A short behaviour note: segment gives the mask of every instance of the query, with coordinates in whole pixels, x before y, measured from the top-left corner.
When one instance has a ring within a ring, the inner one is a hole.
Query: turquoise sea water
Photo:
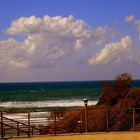
[[[79,82],[48,82],[28,83],[1,83],[0,86],[0,106],[3,107],[53,107],[68,106],[66,107],[73,106],[79,106],[83,105],[82,99],[84,98],[88,98],[89,100],[89,104],[94,104],[98,101],[99,97],[101,94],[102,81],[81,81]],[[134,81],[133,82],[133,87],[140,87],[140,80],[136,80]]]

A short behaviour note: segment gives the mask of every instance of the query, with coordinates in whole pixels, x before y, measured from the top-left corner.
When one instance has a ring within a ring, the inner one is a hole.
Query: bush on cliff
[[[140,106],[140,88],[136,88],[134,89],[131,87],[132,77],[129,73],[118,74],[114,82],[104,82],[103,87],[103,92],[97,104],[97,105],[88,107],[88,131],[91,132],[111,131],[126,131],[134,129],[132,123],[133,119],[133,109],[131,108],[139,108]],[[85,112],[84,107],[83,109],[79,109],[79,113],[77,110],[77,113],[73,113],[71,117],[68,119],[64,117],[60,122],[65,122],[64,125],[63,132],[74,132],[79,132],[79,127],[77,122],[80,118],[80,117],[82,113],[82,128],[85,132]],[[139,115],[140,117],[140,112],[139,110],[135,110],[135,117],[136,121],[135,124],[136,126],[140,126],[140,122]],[[108,122],[108,126],[107,128],[107,124]]]

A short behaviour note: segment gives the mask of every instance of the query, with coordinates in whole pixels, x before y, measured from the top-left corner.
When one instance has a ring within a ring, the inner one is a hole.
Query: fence
[[[29,137],[35,135],[52,134],[54,135],[66,133],[73,133],[94,132],[99,132],[120,131],[139,131],[140,129],[140,110],[139,108],[119,109],[94,109],[89,107],[87,110],[83,109],[71,111],[65,112],[67,113],[57,112],[44,111],[17,113],[11,113],[1,112],[0,127],[1,140],[2,139],[7,137],[16,136],[25,136]]]

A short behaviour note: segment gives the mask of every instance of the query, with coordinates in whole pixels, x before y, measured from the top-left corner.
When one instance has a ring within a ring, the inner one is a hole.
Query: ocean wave
[[[67,100],[60,100],[58,101],[38,101],[32,102],[28,101],[20,102],[15,101],[9,102],[0,102],[0,106],[3,107],[8,107],[6,108],[11,107],[9,108],[14,107],[20,107],[24,108],[33,107],[67,107],[80,106],[84,106],[84,105],[83,101],[79,100],[73,100],[75,101]],[[90,101],[89,100],[88,105],[93,105],[97,104],[97,101]]]

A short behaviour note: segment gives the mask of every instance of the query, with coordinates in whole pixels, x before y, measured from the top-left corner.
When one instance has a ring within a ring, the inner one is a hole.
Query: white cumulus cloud
[[[17,40],[11,39],[7,39],[9,40],[4,40],[0,41],[0,67],[8,66],[12,66],[12,67],[14,66],[27,67],[27,64],[25,64],[24,52],[22,48],[19,47],[21,44],[16,41]]]
[[[130,37],[131,36],[125,36],[125,37],[121,39],[121,40],[117,42],[113,42],[106,45],[105,46],[101,51],[94,56],[89,59],[88,62],[90,65],[99,64],[115,63],[117,63],[121,61],[122,58],[123,60],[123,57],[126,57],[128,52],[131,50],[132,40]]]
[[[125,22],[129,23],[130,22],[134,21],[135,17],[132,15],[127,16],[125,18]]]
[[[136,20],[135,22],[138,34],[139,32],[140,34],[140,20]]]
[[[5,30],[5,34],[6,33],[10,35],[23,35],[25,39],[24,40],[19,42],[19,41],[13,39],[3,40],[0,41],[0,67],[7,66],[7,67],[34,68],[46,67],[54,63],[63,58],[69,57],[74,52],[83,48],[92,47],[99,46],[97,45],[102,45],[106,42],[108,38],[111,33],[106,27],[98,27],[94,29],[89,27],[83,20],[77,19],[76,19],[71,15],[67,17],[58,16],[52,17],[47,15],[42,18],[34,16],[28,17],[21,17],[12,22],[10,27]]]

